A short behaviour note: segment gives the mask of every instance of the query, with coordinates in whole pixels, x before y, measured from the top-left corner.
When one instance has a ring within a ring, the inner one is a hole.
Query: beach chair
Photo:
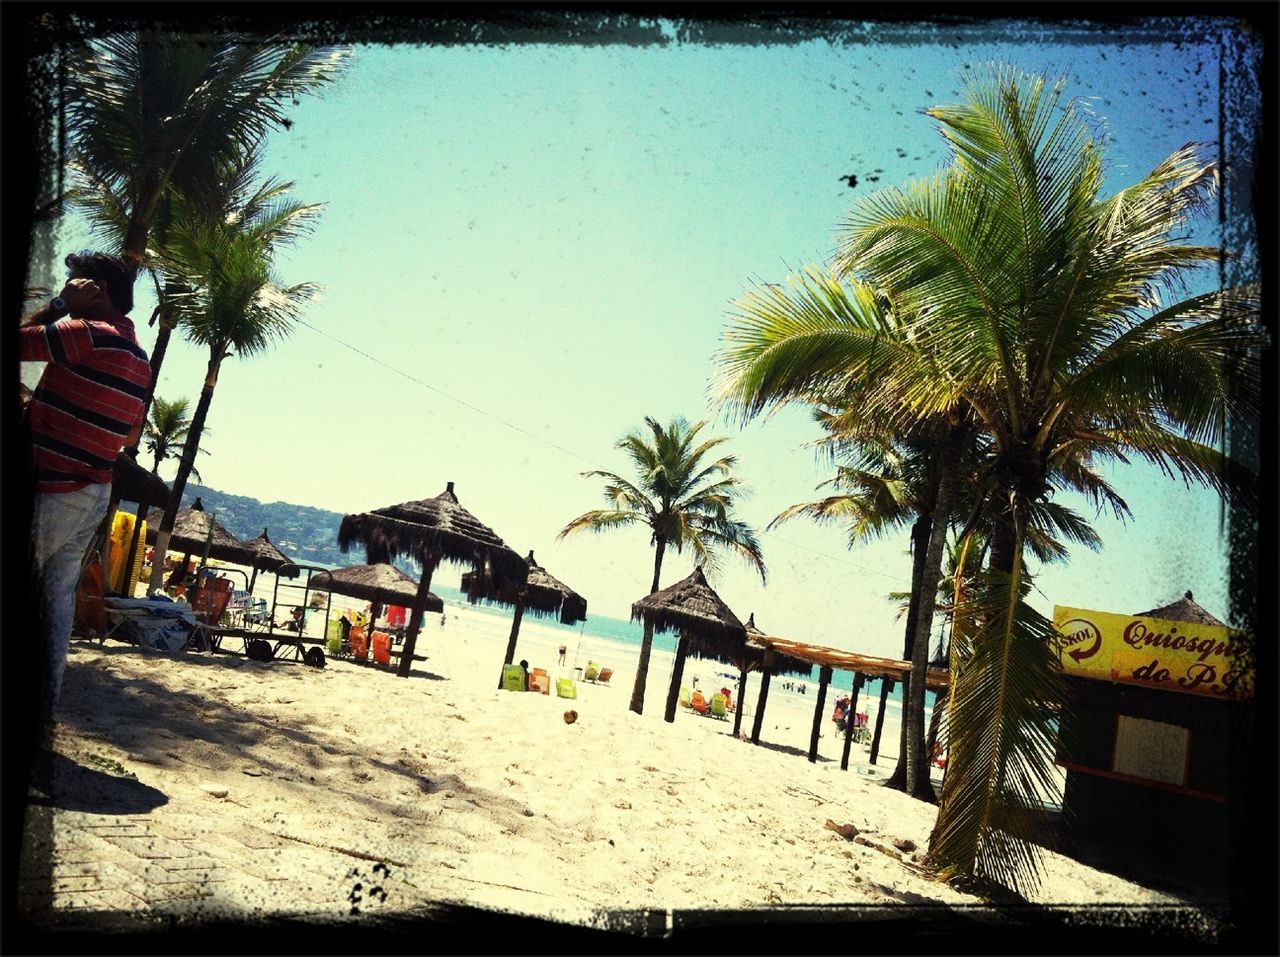
[[[599,674],[599,665],[593,661],[588,661],[585,672],[583,676],[585,681],[586,680],[594,683],[597,679]]]
[[[390,655],[391,637],[388,633],[380,630],[372,633],[372,656],[375,663],[387,666],[391,663]]]
[[[556,682],[556,688],[557,696],[561,698],[576,699],[576,684],[571,678],[558,678]]]
[[[710,705],[701,691],[694,691],[691,700],[691,708],[696,712],[705,716],[709,713]]]
[[[529,690],[541,693],[545,695],[549,695],[551,686],[551,681],[548,673],[545,669],[539,668],[535,668],[530,672],[529,683]]]
[[[335,656],[341,654],[342,638],[342,624],[340,619],[329,620],[326,624],[326,641],[327,649],[330,655]]]
[[[691,695],[689,687],[682,686],[679,693],[679,705],[684,708],[688,709],[692,707],[691,702]]]
[[[505,665],[502,674],[502,686],[505,690],[522,692],[526,690],[526,680],[524,670],[518,665]]]
[[[598,683],[604,684],[608,683],[613,674],[613,670],[609,668],[601,668],[597,679]]]
[[[367,660],[368,650],[368,642],[364,627],[357,626],[352,628],[349,634],[349,642],[351,651],[351,655],[353,659],[362,661]]]
[[[192,609],[200,625],[192,634],[193,642],[206,650],[213,650],[217,643],[216,630],[225,612],[231,597],[231,583],[228,579],[207,577],[201,582],[195,593],[192,603]]]
[[[710,712],[712,716],[723,719],[727,719],[728,707],[727,709],[728,699],[722,694],[718,693],[712,696],[710,704]]]
[[[253,630],[266,630],[270,623],[270,611],[268,601],[264,598],[252,598],[246,606],[242,618],[245,628]]]

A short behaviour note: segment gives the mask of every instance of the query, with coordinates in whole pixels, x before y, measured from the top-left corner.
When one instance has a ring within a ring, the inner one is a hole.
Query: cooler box
[[[558,697],[570,699],[576,699],[576,684],[572,679],[566,678],[559,678],[556,682],[556,691]]]
[[[131,598],[139,580],[144,557],[147,547],[145,541],[147,523],[143,522],[133,563],[126,580],[124,565],[132,539],[136,516],[123,511],[117,511],[113,517],[108,546],[106,586],[108,590]]]
[[[352,657],[358,660],[366,660],[368,653],[368,642],[364,628],[360,626],[354,626],[349,633],[349,641]]]
[[[372,646],[373,658],[376,663],[390,666],[390,648],[391,640],[390,636],[387,632],[379,631],[374,631],[372,638]]]
[[[507,665],[503,667],[502,680],[502,685],[505,690],[512,691],[526,691],[524,671],[517,665]]]

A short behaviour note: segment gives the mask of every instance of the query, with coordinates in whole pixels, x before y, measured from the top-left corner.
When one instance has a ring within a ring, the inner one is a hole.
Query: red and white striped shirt
[[[116,459],[130,432],[142,421],[144,401],[152,381],[148,355],[140,346],[131,321],[124,316],[109,320],[65,318],[49,324],[27,326],[19,329],[21,361],[48,361],[28,407],[35,486],[38,493],[71,492],[92,484],[110,484]]]

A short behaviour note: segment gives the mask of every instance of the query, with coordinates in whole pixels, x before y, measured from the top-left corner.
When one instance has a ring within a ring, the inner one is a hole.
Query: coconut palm
[[[896,429],[938,413],[971,410],[989,443],[978,475],[992,532],[988,566],[957,599],[949,708],[950,758],[929,858],[945,874],[974,874],[1021,890],[1034,884],[1039,870],[1030,798],[1050,780],[1055,737],[1046,704],[1061,700],[1061,681],[1049,643],[1052,627],[1024,601],[1030,586],[1024,555],[1032,505],[1052,492],[1055,474],[1096,500],[1119,507],[1114,493],[1091,472],[1099,462],[1139,456],[1173,475],[1214,488],[1235,506],[1253,506],[1253,475],[1217,450],[1227,424],[1254,421],[1258,411],[1257,298],[1255,289],[1219,290],[1169,302],[1189,268],[1218,260],[1219,250],[1185,243],[1181,234],[1215,190],[1216,169],[1193,144],[1178,150],[1137,184],[1101,199],[1101,147],[1087,119],[1063,97],[1063,83],[994,66],[968,84],[965,103],[931,109],[954,153],[948,167],[930,180],[878,192],[854,208],[841,246],[839,268],[871,279],[906,315],[900,349],[845,334],[837,311],[803,329],[744,330],[792,362],[770,361],[765,349],[755,351],[771,369],[734,373],[751,365],[751,355],[730,353],[730,383],[749,412],[827,381],[863,383],[860,413]],[[825,330],[831,349],[816,357],[810,343]],[[978,517],[972,516],[961,536],[970,539]]]
[[[697,441],[706,421],[690,424],[683,418],[675,418],[665,427],[651,417],[644,418],[649,436],[638,430],[625,435],[615,446],[629,457],[637,473],[634,481],[608,471],[592,470],[582,476],[605,479],[604,496],[610,508],[589,511],[570,521],[559,534],[558,540],[580,532],[601,532],[624,527],[647,526],[655,553],[650,594],[658,591],[663,560],[668,546],[680,553],[688,546],[697,564],[712,576],[719,568],[718,551],[732,552],[753,566],[765,581],[766,570],[754,530],[730,515],[746,491],[740,479],[733,475],[737,458],[727,455],[708,462],[707,455],[727,440],[721,437]],[[630,707],[638,715],[642,710],[653,635],[652,623],[646,623]]]
[[[169,503],[157,537],[156,552],[163,555],[194,460],[223,361],[233,353],[244,359],[259,353],[291,332],[303,306],[318,289],[310,283],[282,287],[271,272],[274,253],[309,230],[321,208],[287,199],[293,184],[268,179],[249,193],[229,194],[224,211],[212,216],[204,205],[178,212],[170,234],[165,266],[190,292],[178,301],[182,327],[187,340],[207,348],[209,356],[203,387],[190,424]],[[249,155],[224,172],[223,183],[248,184],[243,170],[256,168],[256,158]],[[151,588],[159,587],[160,574],[153,573]]]
[[[159,31],[128,31],[80,40],[66,56],[70,69],[66,97],[74,187],[70,194],[71,203],[87,214],[96,233],[108,237],[127,259],[151,271],[156,282],[158,306],[151,320],[160,324],[151,354],[153,393],[177,316],[170,302],[181,290],[159,281],[156,246],[163,247],[175,194],[183,192],[189,204],[205,200],[217,206],[225,192],[219,173],[237,157],[252,153],[270,130],[289,125],[287,111],[303,94],[314,93],[341,74],[350,54],[344,49],[292,42],[284,33],[259,36],[237,33],[198,35]]]
[[[142,438],[144,446],[154,457],[152,473],[158,475],[161,463],[170,457],[176,455],[176,451],[184,445],[190,430],[189,400],[185,397],[168,401],[156,395],[143,429]],[[197,469],[193,468],[191,473],[198,481],[202,481]],[[207,427],[203,432],[208,435]]]

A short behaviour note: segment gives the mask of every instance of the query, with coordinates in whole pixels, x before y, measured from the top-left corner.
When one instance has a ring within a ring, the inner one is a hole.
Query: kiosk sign
[[[1225,627],[1056,606],[1054,616],[1058,652],[1065,674],[1241,701],[1252,697],[1252,666],[1245,637]]]

